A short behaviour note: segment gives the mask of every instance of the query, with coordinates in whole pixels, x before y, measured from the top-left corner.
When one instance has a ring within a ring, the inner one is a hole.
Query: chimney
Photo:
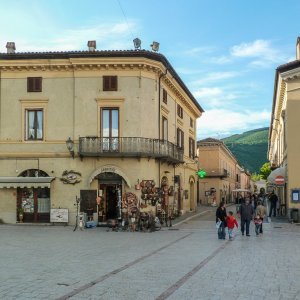
[[[7,53],[15,53],[16,48],[15,46],[15,42],[7,42],[6,46],[7,50]]]
[[[300,60],[300,35],[297,39],[296,48],[296,59],[299,60]]]
[[[88,41],[88,44],[87,45],[89,49],[89,51],[95,51],[96,49],[96,41],[94,40],[92,41]]]

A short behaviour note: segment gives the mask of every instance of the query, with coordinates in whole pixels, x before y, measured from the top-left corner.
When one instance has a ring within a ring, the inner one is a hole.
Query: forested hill
[[[236,134],[226,138],[222,139],[225,144],[235,156],[241,165],[252,173],[259,173],[261,166],[267,161],[268,137],[269,129],[270,128],[266,127],[245,132],[241,134]]]

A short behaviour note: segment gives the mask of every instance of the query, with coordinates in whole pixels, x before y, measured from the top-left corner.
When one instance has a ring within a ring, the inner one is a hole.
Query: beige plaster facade
[[[242,168],[240,168],[236,159],[231,152],[221,140],[210,138],[205,139],[197,142],[197,147],[199,159],[198,167],[206,171],[206,178],[199,178],[199,198],[201,203],[206,204],[220,203],[220,201],[232,202],[232,191],[237,188],[241,188],[241,178]]]
[[[269,134],[269,144],[268,155],[273,170],[267,184],[272,187],[279,196],[283,212],[290,216],[290,212],[292,208],[300,209],[300,203],[297,199],[298,192],[300,188],[300,179],[299,175],[300,163],[299,155],[300,151],[300,141],[299,136],[300,120],[299,116],[300,110],[300,39],[298,36],[296,50],[297,55],[296,60],[284,65],[279,66],[276,71],[272,112],[272,115]],[[279,175],[284,177],[284,183],[281,185],[277,185],[273,178]],[[295,192],[293,197],[291,192]]]
[[[82,190],[94,190],[98,196],[101,189],[101,174],[111,175],[120,178],[119,186],[122,196],[130,191],[135,194],[140,205],[143,201],[137,183],[146,180],[153,180],[157,189],[161,188],[162,177],[168,178],[168,185],[176,191],[168,196],[168,209],[174,213],[178,211],[185,212],[196,208],[196,174],[197,166],[194,162],[195,149],[191,151],[190,140],[196,140],[196,119],[200,117],[203,110],[164,56],[157,53],[142,50],[140,51],[97,51],[42,53],[24,53],[0,54],[0,219],[7,223],[18,223],[17,210],[19,197],[23,197],[22,188],[31,189],[33,185],[18,183],[18,179],[27,170],[43,171],[49,178],[50,208],[66,208],[69,212],[69,224],[75,223],[76,208],[74,205],[76,197],[80,197]],[[104,119],[103,110],[118,114],[118,126],[117,135],[109,136],[107,140],[102,139]],[[42,90],[38,92],[28,92],[28,77],[42,77]],[[117,76],[117,89],[113,91],[104,91],[103,76]],[[41,139],[28,139],[29,126],[39,126],[38,131],[43,134]],[[64,171],[73,171],[78,183],[68,184],[62,180]],[[66,141],[69,137],[74,143],[74,159],[66,146]],[[178,146],[178,128],[184,133],[183,148]],[[41,124],[30,125],[29,113]],[[148,209],[155,211],[156,206],[147,203]],[[163,92],[167,94],[166,102],[162,100]],[[182,107],[182,115],[178,116],[178,107]],[[17,183],[6,183],[9,178]],[[35,115],[37,110],[43,117]],[[38,214],[38,206],[33,211]],[[46,187],[40,183],[40,188]],[[110,148],[104,149],[105,144]]]

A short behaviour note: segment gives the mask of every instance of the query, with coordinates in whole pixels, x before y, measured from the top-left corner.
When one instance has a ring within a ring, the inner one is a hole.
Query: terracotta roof
[[[11,60],[34,59],[58,59],[81,58],[110,57],[114,58],[121,57],[142,57],[161,62],[168,70],[180,85],[196,106],[201,112],[205,112],[176,72],[169,62],[165,56],[159,53],[154,52],[145,50],[102,50],[100,51],[74,51],[52,52],[28,52],[6,53],[0,53],[0,60]]]
[[[222,141],[218,139],[212,138],[208,137],[210,138],[206,138],[198,141],[198,143],[223,143]]]

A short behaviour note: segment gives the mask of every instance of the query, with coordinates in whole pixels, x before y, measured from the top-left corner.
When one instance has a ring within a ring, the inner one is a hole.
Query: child
[[[235,224],[238,229],[238,224],[236,220],[233,215],[233,212],[231,211],[229,211],[227,216],[226,219],[228,229],[229,239],[229,240],[233,240],[234,236],[233,233],[234,225],[235,227]]]
[[[258,236],[261,230],[262,223],[263,221],[259,215],[256,215],[254,219],[255,229],[256,235]]]

